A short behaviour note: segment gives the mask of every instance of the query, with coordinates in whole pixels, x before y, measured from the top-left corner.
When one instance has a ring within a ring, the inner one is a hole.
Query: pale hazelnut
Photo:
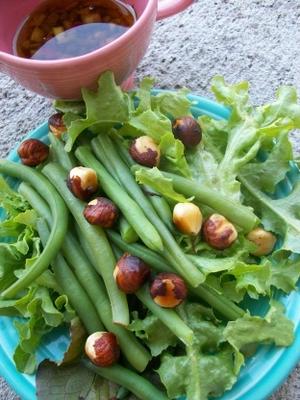
[[[253,230],[247,235],[247,239],[254,243],[257,247],[255,251],[254,251],[250,253],[256,256],[262,256],[267,255],[272,252],[273,249],[275,245],[277,239],[276,238],[271,232],[266,231],[262,228],[257,228]]]
[[[23,141],[18,148],[18,154],[23,164],[29,166],[36,166],[42,163],[48,158],[49,154],[49,147],[41,141],[37,139],[28,139]]]
[[[150,276],[150,269],[146,263],[141,259],[135,256],[130,255],[129,253],[125,253],[118,261],[114,271],[114,277],[118,286],[120,290],[128,294],[137,292]]]
[[[225,217],[219,214],[213,214],[203,223],[203,236],[205,241],[211,246],[217,249],[221,250],[230,247],[232,243],[236,240],[238,235],[236,230],[233,224],[228,221]]]
[[[131,157],[138,163],[145,166],[149,167],[153,167],[158,165],[160,161],[160,149],[151,137],[147,136],[141,136],[134,140],[129,150]]]
[[[104,228],[111,228],[114,224],[118,218],[119,213],[118,209],[114,203],[110,200],[104,197],[97,197],[88,203],[83,212],[84,216],[89,223],[94,225],[98,225]]]
[[[173,221],[176,226],[182,233],[195,236],[200,232],[202,224],[202,214],[198,206],[192,203],[177,203],[173,210]]]
[[[187,289],[185,284],[183,280],[177,275],[173,273],[159,273],[155,278],[151,285],[150,289],[150,293],[152,298],[155,303],[162,307],[167,308],[173,308],[179,305],[186,298],[187,294]]]
[[[81,166],[75,167],[69,172],[69,174],[67,181],[67,185],[70,191],[78,198],[82,200],[86,200],[90,198],[98,189],[98,181],[96,172],[93,169]]]
[[[85,344],[85,353],[94,364],[101,367],[108,367],[116,363],[120,356],[120,349],[116,337],[113,333],[109,332],[95,332],[88,337]]]

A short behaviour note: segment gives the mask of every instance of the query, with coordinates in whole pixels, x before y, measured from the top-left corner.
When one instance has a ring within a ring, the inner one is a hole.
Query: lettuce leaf
[[[244,179],[248,179],[259,189],[265,192],[272,194],[274,193],[277,184],[284,180],[286,174],[290,169],[290,162],[293,158],[292,146],[287,135],[281,135],[266,155],[265,154],[266,159],[262,161],[251,162],[245,165],[241,170],[239,175]]]
[[[135,172],[135,176],[138,183],[149,186],[154,190],[161,194],[162,196],[166,197],[171,200],[177,202],[187,202],[188,200],[181,194],[175,191],[172,183],[172,179],[167,178],[162,174],[158,168],[154,167],[155,168],[149,169],[141,168]]]
[[[138,114],[148,110],[151,109],[151,91],[156,80],[152,77],[148,76],[142,79],[135,93],[134,92],[134,97],[138,99],[138,105],[136,108],[135,113]]]
[[[164,156],[160,163],[160,168],[166,171],[173,172],[186,177],[191,177],[190,169],[185,156],[185,149],[183,143],[179,140],[174,138],[173,133],[170,132],[163,135],[160,140],[159,146],[161,153]]]
[[[187,96],[190,91],[185,88],[175,91],[163,91],[155,95],[152,95],[151,91],[153,88],[155,81],[155,79],[151,77],[144,77],[141,81],[134,95],[138,100],[138,105],[136,109],[137,114],[141,113],[150,109],[158,113],[163,114],[171,118],[176,118],[188,115],[191,115],[190,106],[191,108],[192,103]]]
[[[104,124],[106,128],[111,128],[117,124],[125,121],[129,118],[128,111],[128,98],[115,83],[113,73],[109,71],[107,71],[100,76],[98,83],[98,89],[96,93],[87,89],[82,89],[82,96],[86,106],[86,118],[80,118],[72,121],[68,129],[68,139],[65,147],[67,151],[71,151],[72,147],[80,133],[86,129],[96,124]]]
[[[185,88],[172,92],[164,91],[156,95],[151,97],[151,104],[153,109],[158,111],[172,118],[179,118],[179,117],[191,115],[191,111],[190,110],[192,103],[187,96],[190,91]]]
[[[300,107],[297,103],[297,96],[294,88],[285,86],[278,89],[275,101],[262,107],[254,107],[249,104],[248,83],[244,82],[233,85],[227,84],[222,77],[218,76],[212,80],[212,89],[218,101],[231,108],[231,114],[228,121],[215,121],[206,117],[200,118],[200,122],[204,130],[204,141],[218,166],[214,173],[216,186],[224,194],[235,200],[241,200],[240,183],[237,177],[243,167],[254,159],[261,149],[268,149],[272,144],[274,139],[278,138],[292,130],[300,127]],[[218,134],[221,139],[221,144],[217,144]],[[288,154],[288,147],[286,143],[286,154]],[[226,148],[224,144],[224,136],[226,140]]]
[[[162,167],[170,172],[175,172],[185,176],[190,176],[189,168],[185,158],[184,147],[181,141],[175,138],[172,132],[172,128],[170,119],[159,111],[154,111],[149,109],[140,113],[136,112],[131,117],[118,132],[121,136],[128,136],[137,137],[143,135],[151,136],[157,144],[159,144],[162,156],[161,163]]]
[[[63,113],[71,113],[78,116],[79,115],[84,115],[86,110],[84,102],[80,100],[69,100],[56,99],[53,103],[53,107],[57,110]]]
[[[271,269],[270,264],[266,259],[263,263],[259,264],[247,264],[243,262],[237,262],[234,268],[230,269],[227,273],[223,274],[221,280],[228,275],[232,275],[235,279],[235,290],[238,292],[245,289],[251,298],[258,299],[259,295],[264,295],[269,294],[270,288],[269,282],[271,275]]]
[[[229,321],[224,331],[224,338],[238,351],[242,349],[247,345],[257,343],[274,344],[278,346],[288,346],[292,344],[294,339],[294,324],[284,314],[284,306],[276,301],[272,300],[270,309],[264,318],[256,316],[250,316],[247,312],[243,317],[236,320],[236,321]]]
[[[30,374],[34,372],[37,366],[36,351],[43,337],[53,329],[74,318],[75,314],[69,304],[66,296],[60,294],[60,287],[51,271],[47,270],[21,294],[19,298],[7,301],[0,299],[0,315],[5,315],[23,317],[14,321],[15,326],[19,336],[19,342],[14,353],[14,360],[18,370]],[[40,255],[41,249],[41,243],[35,228],[37,217],[36,212],[29,208],[29,204],[17,193],[12,190],[1,177],[0,180],[0,205],[4,211],[3,219],[0,223],[0,291],[6,289],[31,266]]]
[[[295,289],[300,276],[300,261],[285,256],[280,260],[276,261],[272,258],[268,259],[264,258],[260,264],[251,264],[238,260],[234,261],[234,258],[224,258],[224,265],[222,268],[222,258],[218,259],[211,259],[207,265],[210,269],[201,268],[202,272],[206,273],[206,284],[229,299],[238,303],[242,301],[246,293],[253,299],[259,299],[260,296],[270,296],[274,287],[288,293]],[[197,264],[197,255],[193,258]],[[198,262],[201,266],[201,258]],[[205,266],[206,259],[203,263]]]
[[[260,185],[257,181],[257,179],[252,179],[248,174],[247,178],[240,176],[240,179],[243,185],[243,191],[246,203],[250,205],[254,205],[256,210],[256,214],[260,217],[265,229],[273,232],[280,236],[283,242],[281,248],[284,250],[300,253],[300,205],[299,201],[300,191],[300,182],[297,182],[288,196],[282,198],[274,199],[270,196],[260,189]]]
[[[236,381],[239,368],[235,361],[235,355],[236,351],[229,345],[223,345],[223,326],[219,325],[209,312],[205,311],[204,307],[197,304],[187,303],[179,307],[179,314],[193,330],[195,335],[195,340],[192,346],[187,347],[186,351],[186,355],[176,355],[164,354],[158,372],[162,382],[166,387],[169,398],[175,398],[181,396],[186,395],[188,400],[205,400],[210,396],[220,396],[225,390],[229,390]]]
[[[175,336],[156,316],[150,314],[143,319],[139,319],[135,314],[133,320],[128,327],[130,331],[134,332],[137,337],[143,340],[143,341],[149,348],[153,357],[159,355],[170,346],[174,346],[178,343],[178,339]]]
[[[22,203],[20,196],[16,193],[16,209],[13,209],[13,204],[14,196],[12,191],[9,192],[9,201],[7,201],[7,196],[4,200],[3,190],[6,190],[5,184],[0,187],[0,194],[2,201],[0,199],[0,205],[9,207],[6,210],[6,219],[0,222],[0,290],[2,291],[12,284],[17,278],[17,271],[21,270],[27,265],[28,267],[33,260],[38,256],[39,252],[36,251],[40,243],[33,226],[35,225],[37,215],[34,210],[24,209],[29,206],[24,200]],[[18,210],[25,210],[25,211],[18,212]]]
[[[33,285],[24,296],[17,300],[5,301],[0,301],[0,315],[17,315],[24,318],[15,320],[14,324],[19,336],[19,342],[14,353],[14,359],[17,369],[22,372],[30,374],[34,373],[37,366],[36,351],[43,337],[55,328],[66,322],[70,322],[75,316],[73,309],[71,308],[65,295],[53,295],[53,292],[44,287]]]
[[[26,211],[29,207],[29,205],[25,199],[11,188],[2,176],[0,176],[0,208],[2,208],[2,211],[8,215],[5,216],[10,216],[12,217],[17,215],[22,212]]]
[[[300,187],[299,181],[294,185],[288,196],[282,197],[279,192],[276,199],[272,198],[276,185],[284,179],[287,172],[291,169],[290,162],[293,157],[290,143],[285,135],[281,135],[269,150],[265,160],[263,162],[257,161],[249,164],[242,168],[239,175],[239,179],[242,183],[246,203],[254,207],[257,215],[260,217],[265,228],[275,233],[282,238],[283,243],[281,247],[284,250],[291,251],[296,253],[300,253],[300,205],[299,203]]]
[[[284,313],[284,308],[280,303],[272,301],[268,312],[265,317],[251,316],[247,313],[242,318],[228,322],[226,326],[222,325],[211,317],[198,304],[186,303],[179,307],[178,311],[180,315],[193,330],[196,338],[192,346],[187,348],[184,355],[181,350],[173,355],[169,353],[163,354],[158,372],[162,382],[166,387],[169,398],[175,398],[186,395],[188,400],[206,400],[211,397],[217,397],[222,395],[224,391],[230,390],[236,381],[241,367],[244,362],[244,356],[242,352],[251,344],[274,344],[278,346],[289,346],[293,341],[293,323],[287,319]]]
[[[236,250],[231,253],[230,255],[226,255],[226,253],[221,252],[222,254],[215,253],[211,251],[205,251],[197,255],[189,255],[189,257],[201,270],[206,276],[210,274],[215,273],[231,270],[236,266],[237,262],[241,262],[242,260],[246,259],[249,254],[248,247],[237,246]]]
[[[203,185],[212,189],[220,186],[222,183],[218,182],[219,178],[217,173],[218,171],[218,163],[213,155],[210,151],[207,151],[206,147],[201,144],[194,149],[191,149],[187,152],[186,157],[192,177],[198,184]]]
[[[186,395],[188,400],[205,400],[209,397],[217,397],[222,395],[226,390],[230,390],[238,378],[234,369],[234,352],[232,348],[226,347],[225,349],[215,354],[206,354],[204,355],[199,353],[196,360],[199,373],[199,377],[191,375],[190,366],[190,359],[186,356],[182,356],[174,357],[170,355],[166,355],[162,358],[162,362],[158,370],[158,372],[162,382],[166,388],[169,398],[175,398]],[[200,385],[197,391],[194,390],[195,381]]]
[[[36,378],[37,396],[39,400],[57,400],[61,399],[76,400],[108,400],[117,399],[119,387],[115,384],[102,378],[85,368],[80,364],[78,363],[66,366],[58,366],[54,363],[46,360],[39,365]],[[129,400],[137,400],[137,398],[133,396]]]
[[[190,176],[189,168],[185,156],[185,150],[182,142],[175,138],[172,131],[172,126],[171,119],[186,115],[190,115],[190,109],[191,103],[187,97],[188,90],[184,89],[176,92],[162,92],[152,97],[151,92],[154,80],[148,77],[142,80],[138,89],[134,94],[138,102],[137,108],[131,112],[129,118],[118,131],[119,135],[126,137],[137,137],[143,135],[150,136],[160,147],[162,157],[161,162],[162,168],[171,172],[175,172],[181,175]]]
[[[300,275],[300,262],[299,257],[291,256],[284,251],[280,250],[273,254],[270,258],[271,264],[271,272],[270,285],[279,289],[280,289],[286,293],[290,293],[291,291],[296,289],[296,285],[299,279]]]

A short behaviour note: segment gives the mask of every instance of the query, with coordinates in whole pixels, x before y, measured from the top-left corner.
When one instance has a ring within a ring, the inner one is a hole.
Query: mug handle
[[[157,20],[160,20],[178,13],[182,11],[193,3],[193,0],[158,0],[158,5]]]

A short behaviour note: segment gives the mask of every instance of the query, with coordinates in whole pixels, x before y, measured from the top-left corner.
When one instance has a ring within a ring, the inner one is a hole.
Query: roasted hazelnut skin
[[[147,136],[141,136],[134,140],[129,149],[129,152],[132,158],[139,164],[149,167],[154,167],[158,165],[160,161],[160,149],[156,144],[151,137]]]
[[[120,356],[120,349],[116,337],[113,333],[109,332],[95,332],[88,337],[85,344],[85,353],[94,364],[101,367],[108,367],[116,363]]]
[[[125,253],[118,261],[115,268],[114,273],[114,277],[118,286],[120,290],[128,294],[134,293],[139,290],[142,285],[150,278],[150,269],[146,263],[141,259],[135,256],[130,255],[129,253]]]
[[[255,251],[254,251],[250,253],[256,256],[262,256],[267,255],[271,253],[275,245],[277,239],[276,238],[271,232],[265,231],[262,227],[261,229],[260,227],[255,229],[248,233],[247,238],[249,240],[254,243],[257,247]]]
[[[174,120],[172,124],[172,128],[174,136],[178,139],[181,140],[185,147],[190,148],[197,146],[201,142],[202,136],[202,131],[200,126],[194,118],[190,116],[184,116]]]
[[[182,233],[195,236],[200,232],[202,224],[202,214],[198,206],[192,203],[177,203],[173,210],[173,221],[176,226]]]
[[[69,173],[67,181],[67,185],[70,191],[78,198],[82,200],[88,200],[98,189],[98,181],[96,172],[93,169],[80,166],[72,169]]]
[[[98,225],[104,228],[111,228],[114,224],[118,218],[119,214],[118,208],[116,206],[112,201],[107,198],[103,197],[97,197],[88,203],[83,212],[84,216],[89,223],[93,225]]]
[[[213,214],[203,223],[203,236],[205,241],[211,246],[216,249],[222,250],[231,246],[231,245],[237,238],[237,232],[233,224],[228,221],[225,217],[219,214]]]
[[[49,154],[49,146],[37,139],[29,139],[22,142],[18,148],[18,154],[23,164],[29,166],[36,166],[42,163],[48,158]]]
[[[173,273],[159,273],[155,278],[151,285],[150,289],[150,293],[153,300],[156,304],[162,307],[167,308],[173,308],[179,305],[186,298],[187,294],[187,289],[185,284],[183,280],[177,275]]]
[[[59,139],[61,138],[62,134],[66,132],[67,130],[63,120],[63,113],[55,113],[49,118],[48,123],[49,128],[52,133]]]

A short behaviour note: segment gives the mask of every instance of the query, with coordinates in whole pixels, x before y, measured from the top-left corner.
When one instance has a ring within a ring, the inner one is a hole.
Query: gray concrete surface
[[[149,50],[137,72],[137,78],[150,74],[157,76],[157,87],[170,88],[186,86],[201,95],[207,96],[211,77],[217,74],[222,74],[231,82],[244,79],[251,81],[251,94],[254,102],[258,104],[271,99],[277,87],[281,84],[292,84],[300,91],[300,54],[299,50],[300,36],[300,2],[293,0],[222,0],[208,1],[202,0],[196,2],[190,9],[179,15],[157,23]],[[3,75],[0,76],[0,156],[3,156],[32,129],[48,118],[51,107],[49,101],[25,90]],[[272,396],[270,400],[293,400],[300,399],[300,365],[294,371],[284,385]],[[17,398],[4,381],[0,379],[0,400],[12,400]],[[299,133],[293,135],[295,151],[299,154],[300,146]]]

